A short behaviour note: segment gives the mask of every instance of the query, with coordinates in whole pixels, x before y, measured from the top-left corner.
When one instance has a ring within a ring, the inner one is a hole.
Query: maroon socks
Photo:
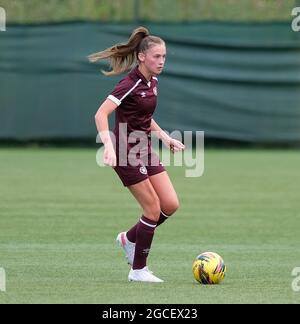
[[[132,227],[132,228],[127,231],[126,236],[129,241],[133,243],[137,242],[136,241],[136,233],[137,227],[139,223],[139,222]],[[167,220],[169,216],[168,216],[161,211],[159,219],[157,223],[156,227],[162,224],[163,222]]]
[[[141,269],[145,267],[146,266],[146,262],[151,246],[152,241],[153,239],[154,233],[157,223],[154,221],[149,219],[144,216],[142,216],[139,222],[135,225],[136,229],[136,239],[135,243],[136,243],[134,260],[133,264],[132,269],[136,270],[137,269]],[[130,240],[127,235],[128,240],[129,239],[130,242]]]
[[[158,219],[157,226],[158,226],[160,225],[167,220],[169,216],[165,214],[161,211],[160,214],[159,221]]]

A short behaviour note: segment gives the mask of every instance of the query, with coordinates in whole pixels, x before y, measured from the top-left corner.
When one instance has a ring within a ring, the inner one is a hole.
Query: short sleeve
[[[109,99],[119,106],[122,102],[130,93],[134,88],[134,82],[127,78],[126,78],[122,80],[116,85],[116,86],[107,98]]]

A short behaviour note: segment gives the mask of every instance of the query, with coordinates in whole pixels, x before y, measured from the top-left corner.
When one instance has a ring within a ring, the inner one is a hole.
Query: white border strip
[[[133,87],[120,99],[120,102],[128,95],[135,89],[142,80],[143,79],[139,79]]]
[[[113,95],[109,95],[107,98],[114,102],[118,106],[123,102],[121,101],[132,92],[139,84],[142,80],[143,79],[139,79],[133,87],[127,92],[125,94],[120,100],[114,96]]]
[[[162,215],[167,218],[170,216],[168,215],[167,215],[161,210]]]
[[[109,99],[119,106],[121,103],[121,101],[112,95],[109,95],[107,98]]]
[[[141,219],[140,218],[140,222],[150,227],[154,228],[157,226],[155,225],[154,225],[147,223]]]

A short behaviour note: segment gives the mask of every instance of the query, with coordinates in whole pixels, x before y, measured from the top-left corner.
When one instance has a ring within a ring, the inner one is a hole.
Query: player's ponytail
[[[88,56],[90,62],[95,62],[99,60],[105,59],[109,59],[112,70],[107,72],[106,70],[101,72],[107,76],[117,75],[126,71],[130,69],[138,60],[137,55],[139,52],[143,52],[149,48],[153,44],[159,44],[164,43],[163,40],[158,37],[150,36],[149,31],[144,27],[138,27],[133,31],[131,36],[126,44],[117,44],[102,51],[97,53],[92,54]]]

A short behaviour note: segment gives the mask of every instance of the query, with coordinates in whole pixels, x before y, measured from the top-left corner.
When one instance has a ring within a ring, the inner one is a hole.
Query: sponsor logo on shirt
[[[146,94],[147,93],[143,92],[140,94],[142,98],[145,98],[146,96]]]
[[[157,87],[154,87],[153,90],[154,95],[155,94],[156,97],[157,95]]]

